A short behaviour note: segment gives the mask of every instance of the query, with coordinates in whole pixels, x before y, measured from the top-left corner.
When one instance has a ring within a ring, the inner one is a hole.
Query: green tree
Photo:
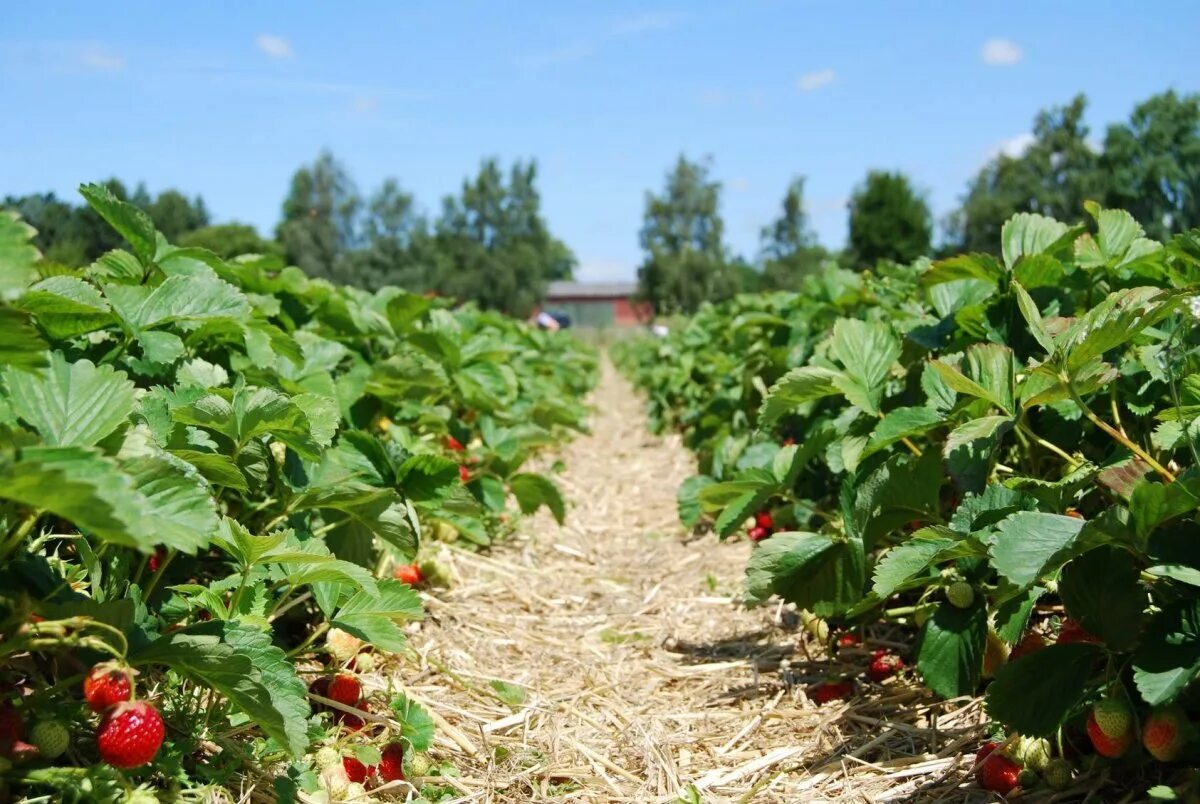
[[[662,195],[647,193],[644,217],[639,239],[646,256],[638,272],[639,295],[651,304],[656,313],[692,312],[705,301],[725,298],[737,292],[740,282],[739,273],[730,268],[722,240],[724,224],[719,211],[721,185],[710,178],[710,162],[691,162],[682,154],[668,175]]]
[[[172,188],[162,192],[152,201],[143,207],[151,217],[157,229],[171,242],[177,242],[183,234],[209,226],[209,215],[202,198],[197,196],[193,202],[180,192]]]
[[[1011,216],[1019,212],[1034,212],[1066,220],[1076,220],[1082,213],[1084,200],[1104,198],[1105,178],[1098,164],[1098,156],[1087,141],[1089,130],[1083,121],[1087,103],[1085,95],[1078,95],[1069,104],[1041,111],[1035,120],[1032,143],[1019,155],[1000,154],[988,162],[971,183],[961,206],[947,221],[950,241],[958,251],[999,251],[1002,226]]]
[[[283,245],[287,259],[311,275],[326,278],[336,276],[339,261],[356,243],[356,226],[362,202],[354,183],[345,169],[329,151],[321,153],[314,164],[302,167],[293,175],[288,195],[284,202],[282,219],[276,235]]]
[[[339,280],[372,290],[388,285],[394,285],[414,290],[425,290],[436,286],[437,270],[442,264],[436,253],[436,245],[427,221],[419,212],[412,195],[404,191],[396,179],[388,178],[370,198],[363,212],[361,230],[362,247],[346,255],[339,264],[337,272]]]
[[[283,248],[278,242],[262,238],[253,226],[236,223],[212,225],[186,232],[180,236],[176,242],[181,246],[205,248],[226,259],[245,254],[257,254],[265,256],[283,256]]]
[[[849,202],[849,248],[856,262],[863,267],[873,266],[878,260],[890,260],[902,263],[907,263],[929,252],[932,234],[932,220],[928,204],[915,190],[907,177],[899,172],[871,171],[862,185],[856,189]]]
[[[1109,126],[1101,162],[1108,179],[1107,205],[1125,209],[1135,216],[1153,239],[1165,240],[1178,233],[1200,225],[1200,95],[1179,96],[1172,90],[1149,98],[1135,108],[1128,123]]]
[[[542,299],[549,280],[570,278],[576,260],[568,248],[551,235],[540,211],[540,195],[536,189],[536,163],[515,162],[506,177],[495,158],[484,161],[475,179],[464,181],[459,197],[446,197],[435,228],[436,262],[431,280],[438,292],[521,317],[528,316]],[[417,236],[413,245],[424,245],[424,239]]]
[[[780,218],[762,229],[760,256],[763,264],[761,287],[765,290],[799,290],[805,276],[815,272],[830,255],[819,244],[809,225],[804,206],[804,177],[797,177],[789,184],[783,200]]]

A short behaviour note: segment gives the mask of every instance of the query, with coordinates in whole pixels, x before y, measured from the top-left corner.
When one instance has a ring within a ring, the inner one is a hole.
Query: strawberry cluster
[[[774,521],[771,513],[767,511],[762,511],[755,515],[754,525],[749,528],[747,534],[749,539],[754,542],[759,542],[769,537],[774,531]]]

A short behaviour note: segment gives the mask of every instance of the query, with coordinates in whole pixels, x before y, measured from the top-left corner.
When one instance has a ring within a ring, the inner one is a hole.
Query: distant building
[[[556,281],[550,283],[542,309],[552,314],[563,315],[569,318],[571,327],[585,327],[598,328],[639,326],[648,323],[652,317],[651,307],[646,303],[633,301],[638,285],[634,282],[590,282]]]

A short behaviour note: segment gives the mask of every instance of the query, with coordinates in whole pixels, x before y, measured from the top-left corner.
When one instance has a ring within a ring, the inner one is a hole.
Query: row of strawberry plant
[[[697,456],[700,472],[679,489],[679,514],[686,526],[709,525],[726,539],[748,523],[756,544],[745,574],[750,601],[779,597],[838,625],[855,626],[887,620],[916,628],[915,665],[926,686],[945,697],[977,694],[986,684],[986,709],[1013,739],[993,762],[1013,761],[1018,740],[1053,740],[1058,758],[1097,753],[1131,765],[1198,759],[1194,725],[1200,706],[1200,482],[1195,441],[1200,431],[1200,357],[1194,294],[1200,281],[1200,231],[1164,243],[1150,242],[1130,215],[1088,204],[1089,224],[1070,226],[1033,213],[1014,216],[1003,229],[1003,255],[973,254],[856,274],[832,267],[807,278],[804,293],[745,296],[703,310],[667,337],[623,343],[614,356],[647,395],[653,426],[678,432]],[[1047,780],[1064,784],[1070,775],[1060,764]]]
[[[586,427],[585,393],[594,377],[595,357],[569,340],[503,317],[388,288],[372,294],[314,279],[273,259],[251,256],[226,261],[205,250],[171,246],[143,212],[92,184],[80,189],[87,202],[128,242],[81,271],[39,261],[27,224],[0,212],[0,786],[70,799],[107,800],[152,789],[183,790],[268,784],[285,800],[301,793],[337,798],[352,784],[389,783],[402,793],[404,768],[426,771],[421,755],[431,740],[429,714],[400,690],[363,691],[359,672],[406,648],[405,625],[424,614],[415,584],[438,567],[420,563],[422,537],[483,546],[512,527],[513,516],[546,506],[561,521],[564,503],[551,476],[526,469],[529,457]]]

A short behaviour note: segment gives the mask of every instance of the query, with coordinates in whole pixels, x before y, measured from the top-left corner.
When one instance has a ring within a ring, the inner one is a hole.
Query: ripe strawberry
[[[37,746],[22,740],[17,740],[11,746],[8,751],[8,756],[14,762],[20,764],[35,760],[40,757],[40,751]]]
[[[1088,632],[1076,621],[1068,618],[1063,620],[1057,640],[1057,644],[1069,644],[1081,642],[1094,643],[1099,643],[1101,640]]]
[[[66,751],[70,743],[70,735],[65,725],[57,720],[44,720],[36,723],[31,730],[29,742],[36,746],[42,756],[48,759],[56,759]]]
[[[898,655],[877,651],[867,671],[867,675],[872,681],[881,682],[894,675],[906,665]]]
[[[357,732],[363,729],[365,722],[363,718],[338,710],[335,714],[335,722],[340,726],[350,732]]]
[[[1073,768],[1067,760],[1057,757],[1049,762],[1043,772],[1043,779],[1051,789],[1059,791],[1067,789],[1073,781]]]
[[[322,697],[329,697],[328,692],[330,680],[327,676],[321,676],[314,679],[310,682],[308,687],[310,694],[318,695]]]
[[[1128,751],[1132,744],[1132,730],[1128,729],[1125,734],[1117,736],[1108,735],[1098,722],[1095,711],[1089,714],[1086,726],[1087,733],[1094,748],[1099,755],[1110,758],[1122,757]]]
[[[385,783],[405,779],[403,770],[404,748],[402,742],[394,741],[387,744],[382,750],[382,757],[378,767],[379,776]]]
[[[1143,745],[1152,756],[1162,762],[1170,762],[1177,758],[1186,740],[1184,735],[1189,725],[1182,710],[1176,705],[1153,710],[1143,722],[1142,737]]]
[[[1047,642],[1041,634],[1035,631],[1029,631],[1022,639],[1012,650],[1009,655],[1008,661],[1011,662],[1015,661],[1021,657],[1040,650],[1046,646]]]
[[[470,481],[470,472],[468,468],[465,464],[459,464],[459,474],[461,482],[465,484]]]
[[[956,581],[948,586],[945,593],[948,601],[955,607],[961,609],[969,608],[975,600],[975,591],[971,584],[965,581]]]
[[[343,767],[350,782],[355,783],[363,783],[369,775],[373,775],[375,771],[375,766],[367,766],[353,756],[345,756],[342,761]]]
[[[347,706],[356,706],[361,698],[361,685],[358,679],[353,673],[341,672],[334,676],[329,685],[327,697]]]
[[[837,643],[838,646],[844,648],[854,647],[861,644],[861,638],[856,634],[852,632],[846,632],[838,636]]]
[[[769,512],[763,511],[765,512],[759,512],[755,517],[756,526],[770,530],[773,526],[773,517]]]
[[[789,437],[783,441],[783,446],[792,446],[796,444],[795,438]]]
[[[0,755],[6,754],[15,743],[23,739],[25,735],[25,726],[21,714],[11,702],[0,703]]]
[[[459,452],[464,451],[464,445],[453,436],[447,436],[445,443],[448,449],[452,451]]]
[[[769,529],[759,526],[755,526],[750,528],[747,535],[750,540],[754,542],[759,542],[769,537],[771,533]]]
[[[163,546],[157,546],[154,553],[149,558],[147,564],[149,571],[153,572],[157,572],[165,559],[167,555],[167,549]]]
[[[1020,766],[1010,758],[997,751],[999,743],[989,742],[980,747],[976,755],[976,779],[978,784],[985,789],[1005,795],[1017,787],[1021,770]]]
[[[422,583],[424,579],[423,574],[419,566],[415,562],[414,564],[397,566],[394,572],[395,578],[405,584],[412,586],[416,586]]]
[[[97,745],[101,759],[116,768],[127,769],[139,767],[148,763],[154,758],[164,740],[165,728],[161,715],[152,705],[144,701],[135,701],[117,704],[104,715],[96,733]]]
[[[847,679],[835,681],[825,681],[810,688],[807,692],[808,697],[816,704],[823,705],[832,701],[847,699],[854,693],[854,683]]]
[[[132,693],[132,677],[127,669],[112,661],[95,665],[84,680],[83,685],[84,697],[92,711],[102,713],[113,706],[130,700]]]

